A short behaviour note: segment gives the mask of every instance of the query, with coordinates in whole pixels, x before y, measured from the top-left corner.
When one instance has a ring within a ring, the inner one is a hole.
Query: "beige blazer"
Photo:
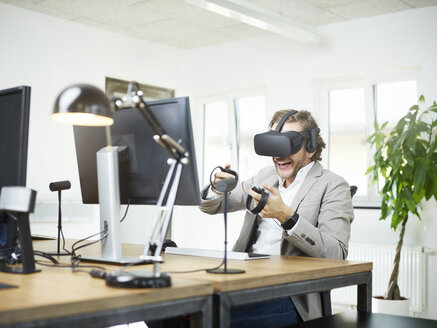
[[[340,259],[346,259],[348,252],[348,244],[350,237],[350,226],[354,216],[349,185],[343,178],[328,170],[324,170],[321,164],[316,162],[307,175],[302,185],[292,202],[289,206],[299,214],[299,219],[296,225],[291,229],[289,235],[284,229],[281,251],[281,255],[305,256]],[[261,186],[268,183],[278,189],[279,182],[275,167],[263,168],[258,174],[243,182],[239,182],[237,186],[230,194],[228,198],[228,212],[246,210],[245,205],[248,192],[253,186]],[[233,248],[234,251],[250,251],[258,235],[257,231],[259,216],[246,211],[244,222],[239,236]],[[300,296],[292,297],[296,309],[304,321],[320,317],[322,313],[321,301],[319,292]],[[208,200],[203,200],[200,209],[205,212],[211,214],[221,213],[222,209],[221,203],[224,197],[219,197]],[[207,188],[202,191],[203,196]]]

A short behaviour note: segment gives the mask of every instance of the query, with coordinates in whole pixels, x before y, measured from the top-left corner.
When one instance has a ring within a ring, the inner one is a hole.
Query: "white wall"
[[[64,207],[64,232],[67,237],[79,237],[99,231],[96,206],[81,204],[81,198],[72,127],[51,121],[50,117],[56,97],[63,88],[76,83],[89,83],[104,89],[106,76],[135,81],[180,90],[181,50],[108,32],[7,5],[0,4],[0,89],[21,85],[31,85],[31,108],[28,155],[27,185],[37,191],[38,203],[32,229],[34,233],[56,235],[57,194],[49,191],[49,182],[69,179],[72,184],[71,190],[63,191]],[[131,218],[140,217],[141,230],[137,227],[130,232],[124,231],[125,240],[135,235],[135,240],[144,242],[150,229],[143,223],[148,221],[149,212],[147,207],[132,207],[123,229],[129,226]]]
[[[98,231],[95,207],[79,214],[79,208],[88,208],[80,203],[80,191],[71,128],[50,121],[49,117],[56,95],[66,85],[79,82],[91,83],[103,88],[105,75],[176,89],[178,95],[189,95],[192,101],[194,131],[198,153],[201,142],[201,109],[194,104],[199,97],[224,91],[263,86],[267,93],[267,105],[270,112],[286,107],[305,108],[318,112],[318,82],[322,80],[394,71],[411,67],[420,68],[419,88],[429,101],[437,98],[437,45],[434,34],[437,29],[437,7],[427,8],[327,26],[320,29],[323,42],[316,45],[303,45],[278,37],[268,37],[184,51],[130,38],[5,5],[0,4],[0,39],[2,43],[0,55],[0,89],[25,84],[32,86],[31,121],[29,144],[28,186],[38,190],[38,198],[44,201],[51,201],[52,205],[40,211],[42,216],[51,211],[56,215],[55,194],[48,192],[49,181],[70,179],[73,185],[72,190],[64,193],[64,198],[71,202],[63,212],[66,217],[70,209],[75,213],[63,229],[68,238]],[[193,207],[176,207],[173,222],[173,239],[182,247],[222,248],[223,239],[223,216],[206,216]],[[388,228],[388,222],[378,222],[378,210],[356,210],[351,242],[396,243],[396,234]],[[424,205],[423,224],[413,219],[409,221],[405,243],[425,246],[437,250],[436,201]],[[142,242],[145,229],[149,229],[150,210],[138,206],[130,210],[127,221],[122,225],[124,240]],[[437,257],[435,253],[429,256],[428,269],[428,311],[423,315],[437,319]],[[228,218],[232,223],[229,233],[230,246],[236,238],[242,221],[243,213],[235,213]],[[32,232],[56,235],[56,222],[32,223]],[[87,214],[93,216],[93,220],[86,219]]]

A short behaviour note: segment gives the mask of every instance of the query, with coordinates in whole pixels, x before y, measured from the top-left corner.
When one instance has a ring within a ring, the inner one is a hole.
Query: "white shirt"
[[[280,255],[280,250],[282,238],[282,234],[284,230],[278,220],[270,218],[261,218],[261,221],[258,227],[259,236],[252,248],[253,253],[257,253],[275,255]],[[278,190],[282,199],[285,204],[290,205],[301,186],[308,173],[314,164],[313,160],[304,167],[299,170],[294,181],[286,189],[283,185],[285,180],[279,177],[279,186]]]

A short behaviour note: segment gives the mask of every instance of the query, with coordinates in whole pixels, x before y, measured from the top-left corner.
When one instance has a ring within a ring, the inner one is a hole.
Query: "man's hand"
[[[288,206],[284,203],[282,199],[278,190],[270,185],[263,185],[263,188],[270,192],[268,200],[265,206],[259,215],[264,218],[276,218],[282,223],[294,214],[294,211]],[[249,190],[249,193],[256,202],[259,202],[261,195],[252,190]]]
[[[222,195],[222,193],[217,191],[215,188],[216,184],[221,180],[228,179],[235,179],[235,176],[232,174],[224,172],[220,170],[219,170],[214,174],[214,178],[212,182],[213,186],[212,191],[217,194],[220,195]],[[226,169],[230,169],[231,165],[230,164],[226,164],[225,167]]]

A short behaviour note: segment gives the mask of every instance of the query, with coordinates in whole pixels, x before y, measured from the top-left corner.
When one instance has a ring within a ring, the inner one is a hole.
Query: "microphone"
[[[57,191],[66,190],[71,188],[71,184],[69,180],[65,180],[63,181],[59,181],[50,183],[49,185],[49,189],[52,191]]]

